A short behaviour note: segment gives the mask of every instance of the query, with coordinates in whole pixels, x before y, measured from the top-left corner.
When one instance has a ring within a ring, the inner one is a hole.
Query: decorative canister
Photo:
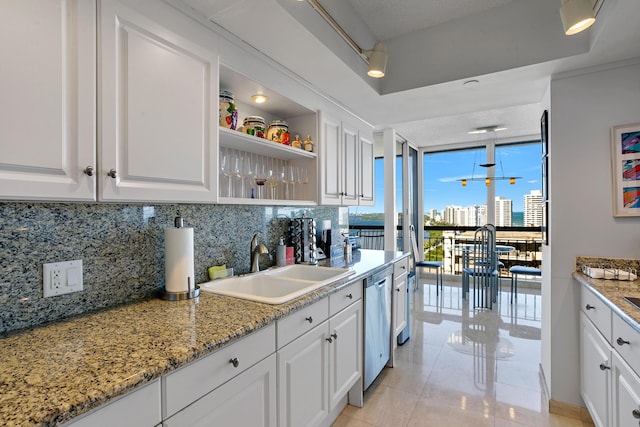
[[[274,120],[270,122],[270,123],[267,135],[268,140],[280,143],[287,145],[290,145],[290,135],[288,129],[288,125],[286,121],[280,120]]]
[[[266,129],[265,118],[258,116],[246,116],[243,122],[243,132],[257,137],[264,138],[266,137]]]
[[[232,92],[225,90],[220,90],[219,97],[219,126],[227,128],[234,130],[236,129],[238,120],[238,111],[236,106],[234,102],[234,96]]]

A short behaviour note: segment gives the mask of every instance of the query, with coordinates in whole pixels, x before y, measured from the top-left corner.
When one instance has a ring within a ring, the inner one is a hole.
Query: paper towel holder
[[[198,285],[192,284],[193,266],[191,266],[191,271],[186,277],[187,286],[185,291],[168,291],[166,286],[160,290],[160,298],[164,300],[173,301],[178,301],[196,298],[200,295],[200,288]],[[178,216],[174,219],[174,226],[176,229],[180,229],[184,227],[183,219],[178,212]],[[191,233],[191,241],[190,248],[191,256],[193,256],[193,238]]]

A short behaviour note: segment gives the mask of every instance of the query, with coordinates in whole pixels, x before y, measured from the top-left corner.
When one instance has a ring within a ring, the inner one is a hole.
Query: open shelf
[[[307,151],[267,140],[237,131],[224,128],[219,128],[219,143],[221,147],[239,150],[277,158],[287,160],[306,158],[313,159],[317,157],[316,153]]]

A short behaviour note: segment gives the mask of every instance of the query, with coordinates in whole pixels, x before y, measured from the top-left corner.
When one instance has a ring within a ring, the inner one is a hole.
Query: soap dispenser
[[[283,237],[280,237],[279,242],[276,248],[276,266],[280,267],[286,265],[286,248]]]

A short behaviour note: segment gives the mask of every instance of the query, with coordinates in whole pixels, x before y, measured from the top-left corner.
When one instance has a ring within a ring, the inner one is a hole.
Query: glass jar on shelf
[[[238,112],[237,107],[234,101],[234,94],[227,90],[220,90],[219,97],[219,124],[221,127],[228,128],[232,130],[236,130],[238,119]]]

